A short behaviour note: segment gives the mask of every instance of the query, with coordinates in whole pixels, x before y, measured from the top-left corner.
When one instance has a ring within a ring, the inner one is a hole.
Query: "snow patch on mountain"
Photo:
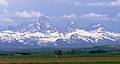
[[[0,43],[11,43],[18,42],[18,43],[34,45],[35,44],[43,46],[51,45],[55,46],[59,45],[55,42],[58,41],[60,38],[60,40],[64,40],[62,41],[68,43],[74,43],[75,45],[75,41],[77,43],[83,43],[79,41],[81,41],[81,40],[87,43],[100,43],[102,41],[109,40],[113,42],[120,41],[120,33],[116,33],[108,31],[107,30],[104,26],[103,24],[99,23],[89,26],[88,30],[83,29],[75,24],[74,22],[69,23],[65,28],[64,32],[62,32],[58,31],[56,27],[54,27],[51,23],[50,25],[49,18],[45,17],[46,16],[41,16],[39,19],[39,21],[33,22],[31,23],[25,22],[14,28],[12,26],[11,30],[7,30],[0,32]],[[60,42],[59,44],[61,44]],[[109,45],[109,42],[108,43]]]

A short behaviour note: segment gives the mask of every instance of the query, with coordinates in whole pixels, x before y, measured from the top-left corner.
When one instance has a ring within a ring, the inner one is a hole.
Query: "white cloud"
[[[103,2],[95,2],[93,3],[86,3],[86,5],[93,6],[104,6],[105,5],[106,6],[107,5],[108,7],[109,3]]]
[[[120,0],[116,0],[115,2],[110,2],[111,5],[116,6],[120,6]]]
[[[5,7],[9,5],[11,2],[11,0],[0,0],[0,6],[5,6]]]
[[[13,13],[8,11],[7,9],[4,9],[3,11],[0,12],[0,21],[11,21],[11,22],[17,19],[28,19],[29,20],[29,19],[35,19],[38,18],[40,16],[45,15],[37,11],[26,11],[25,10],[20,12],[21,11],[13,12]],[[46,16],[46,15],[45,16]],[[48,16],[47,16],[48,17]]]
[[[0,17],[4,17],[17,18],[38,18],[40,16],[45,15],[37,11],[27,11],[23,10],[25,11],[21,11],[13,12],[14,13],[7,11],[9,10],[5,9],[1,12]]]
[[[91,6],[120,6],[120,0],[114,0],[116,1],[108,2],[98,2],[86,3],[86,5]]]
[[[10,18],[4,18],[5,21],[9,21],[12,22],[14,20]]]
[[[44,14],[39,13],[41,12],[31,11],[30,12],[23,10],[25,11],[20,12],[16,12],[15,15],[22,18],[35,18],[40,16]]]
[[[2,22],[4,21],[7,22],[5,21],[9,22],[13,22],[14,20],[10,18],[4,17],[5,18],[0,18],[0,22],[1,20]]]
[[[108,20],[109,19],[108,15],[105,15],[93,13],[88,13],[90,14],[85,14],[81,15],[81,18],[88,19],[95,19],[104,20]]]
[[[70,13],[72,14],[62,16],[62,17],[67,18],[77,18],[77,17],[74,13]]]
[[[91,13],[79,15],[75,15],[77,14],[72,13],[68,15],[66,15],[55,17],[50,17],[53,18],[64,19],[68,19],[81,20],[89,20],[87,21],[92,20],[110,20],[108,16],[109,15],[101,14],[94,13],[93,12]]]
[[[51,18],[64,19],[76,19],[77,18],[76,14],[72,13],[68,15],[58,16],[49,17]]]

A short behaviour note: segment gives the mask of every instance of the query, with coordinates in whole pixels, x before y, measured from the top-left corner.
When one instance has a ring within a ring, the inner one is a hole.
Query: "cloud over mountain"
[[[0,0],[0,6],[8,6],[10,2],[10,0]]]
[[[96,2],[86,3],[86,5],[91,6],[120,6],[120,0],[114,0],[110,2]]]
[[[81,18],[88,19],[94,19],[92,20],[96,19],[95,20],[101,19],[99,20],[108,20],[109,19],[108,15],[101,14],[93,13],[87,13],[89,14],[85,14],[81,15]]]
[[[17,16],[23,18],[37,18],[42,15],[45,15],[37,11],[29,11],[31,12],[27,11],[23,10],[25,11],[19,12],[15,12],[15,16]]]

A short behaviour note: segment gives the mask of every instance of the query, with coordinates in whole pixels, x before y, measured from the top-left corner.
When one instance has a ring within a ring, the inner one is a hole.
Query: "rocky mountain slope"
[[[15,27],[13,27],[8,30],[7,30],[0,32],[0,42],[1,46],[11,45],[10,48],[11,46],[16,47],[27,47],[25,46],[32,47],[30,46],[37,47],[86,47],[98,45],[107,45],[120,44],[120,33],[110,32],[112,31],[107,30],[105,26],[101,23],[94,24],[88,27],[86,31],[86,29],[82,29],[82,28],[74,24],[74,22],[71,22],[69,25],[68,23],[64,29],[64,32],[57,30],[57,28],[50,23],[49,18],[48,18],[45,16],[41,16],[39,19],[39,21],[33,22],[25,22]]]

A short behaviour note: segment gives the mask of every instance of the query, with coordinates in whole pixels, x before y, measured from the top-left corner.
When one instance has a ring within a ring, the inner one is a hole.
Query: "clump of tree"
[[[88,53],[106,53],[107,51],[99,49],[97,50],[93,50]]]
[[[30,53],[16,53],[13,55],[30,55]]]
[[[75,55],[76,54],[76,50],[75,49],[71,49],[71,51],[68,51],[68,55],[69,54]]]
[[[57,58],[58,55],[62,55],[63,54],[62,50],[55,50],[54,53],[55,57]]]
[[[8,54],[0,54],[0,55],[4,56],[5,55],[10,55]]]

